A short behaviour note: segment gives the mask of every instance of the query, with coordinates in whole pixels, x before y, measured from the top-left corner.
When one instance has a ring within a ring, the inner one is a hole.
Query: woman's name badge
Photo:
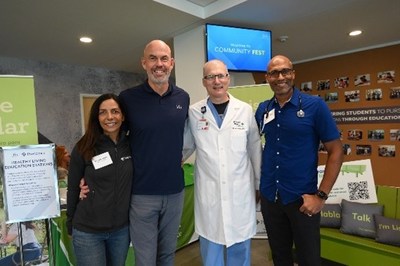
[[[93,157],[92,160],[93,165],[96,170],[103,167],[107,166],[113,163],[113,162],[110,156],[109,152],[105,152],[103,153]]]
[[[197,124],[197,129],[200,130],[208,130],[208,125],[209,127],[208,121],[205,119],[200,119]]]

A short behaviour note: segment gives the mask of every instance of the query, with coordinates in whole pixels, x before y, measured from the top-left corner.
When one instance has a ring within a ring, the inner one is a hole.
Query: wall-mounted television
[[[271,48],[272,38],[271,31],[267,30],[254,29],[212,24],[206,24],[206,60],[218,59],[223,61],[227,66],[229,71],[248,72],[265,72],[267,64],[271,58],[272,49]]]

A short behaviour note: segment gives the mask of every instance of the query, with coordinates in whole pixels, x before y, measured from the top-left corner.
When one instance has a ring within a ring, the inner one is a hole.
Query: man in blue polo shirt
[[[343,156],[342,146],[339,132],[329,109],[322,98],[302,93],[294,87],[295,72],[292,63],[287,57],[279,55],[271,59],[267,68],[266,79],[274,92],[274,97],[260,104],[256,112],[256,118],[261,132],[265,137],[265,146],[263,153],[260,190],[261,194],[261,206],[273,258],[274,264],[280,266],[293,265],[292,247],[295,243],[298,265],[320,265],[320,212],[335,182],[341,167]],[[324,175],[319,187],[317,185],[318,148],[321,140],[327,151],[327,157]]]
[[[145,48],[141,63],[148,76],[146,82],[136,87],[128,89],[120,93],[120,98],[126,109],[125,121],[130,132],[130,140],[134,169],[131,203],[129,216],[130,222],[130,234],[135,253],[136,266],[163,265],[173,265],[179,226],[183,207],[184,193],[184,179],[181,165],[184,127],[190,101],[188,93],[169,82],[170,73],[174,66],[174,60],[171,56],[171,49],[167,44],[159,40],[152,40]]]

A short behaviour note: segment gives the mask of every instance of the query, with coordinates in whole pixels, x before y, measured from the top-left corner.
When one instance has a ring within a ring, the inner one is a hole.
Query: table
[[[77,265],[73,251],[72,240],[67,233],[66,222],[67,218],[66,211],[62,209],[61,216],[56,218],[51,219],[50,225],[52,246],[54,251],[50,251],[50,265],[63,266]],[[185,164],[183,165],[185,181],[185,191],[184,208],[182,216],[181,223],[178,233],[177,249],[181,248],[189,243],[194,233],[194,196],[193,173],[194,168],[192,164]],[[134,265],[134,252],[132,246],[129,250],[126,265]]]

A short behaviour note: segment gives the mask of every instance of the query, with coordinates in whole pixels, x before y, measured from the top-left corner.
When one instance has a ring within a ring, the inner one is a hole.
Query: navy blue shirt
[[[319,97],[302,93],[295,88],[291,99],[281,108],[274,98],[261,103],[256,112],[256,119],[265,136],[265,146],[263,152],[260,191],[265,198],[271,201],[275,201],[277,194],[281,198],[283,205],[296,201],[305,193],[315,193],[317,189],[317,183],[318,149],[320,141],[325,142],[331,141],[340,138],[340,134],[329,109],[323,100]],[[265,124],[263,123],[264,115],[275,108],[275,119]],[[297,114],[301,109],[304,113],[303,118]]]
[[[188,115],[188,110],[190,101],[188,93],[180,88],[170,84],[167,92],[162,97],[158,94],[145,82],[144,84],[122,91],[119,96],[126,111],[125,121],[128,129],[134,169],[132,193],[142,195],[164,195],[177,193],[183,190],[184,184],[183,171],[181,165],[182,158],[183,136],[185,121]]]

